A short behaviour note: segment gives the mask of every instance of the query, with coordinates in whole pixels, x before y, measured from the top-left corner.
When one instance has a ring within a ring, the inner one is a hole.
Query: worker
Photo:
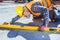
[[[41,15],[44,15],[42,16],[44,20],[44,22],[43,25],[50,23],[48,22],[48,19],[49,19],[49,12],[47,8],[41,5],[40,1],[32,1],[33,3],[32,8],[30,3],[32,2],[29,3],[24,7],[25,9],[24,13],[23,13],[23,16],[25,16],[26,17],[29,16],[29,15],[26,14],[28,12],[30,12],[33,15],[33,17],[40,17]],[[19,15],[12,19],[11,23],[15,23],[15,21],[17,21],[21,17]],[[28,6],[28,4],[30,4],[30,6],[29,7],[30,7],[30,9],[27,6]],[[36,9],[35,9],[35,6],[36,6]],[[27,12],[25,12],[26,10]],[[37,9],[37,10],[36,10]],[[37,12],[36,11],[37,11]],[[28,13],[29,14],[29,13]],[[41,14],[40,14],[41,13]]]
[[[54,10],[57,9],[53,6],[56,5],[52,2],[54,1],[49,0],[34,0],[34,1],[33,1],[28,3],[26,6],[29,10],[34,16],[39,16],[41,14],[39,13],[35,14],[37,13],[31,11],[31,7],[33,3],[38,1],[45,7],[49,9],[49,16],[52,22],[54,22],[54,19],[56,22],[56,17],[55,19],[56,14]],[[41,1],[42,2],[40,2],[40,1]]]
[[[38,2],[38,5],[40,3],[40,6],[44,6],[44,7],[42,7],[43,10],[47,9],[46,10],[49,9],[49,13],[48,13],[49,16],[48,18],[50,17],[50,19],[55,19],[51,17],[51,15],[53,16],[52,14],[54,13],[54,10],[53,10],[53,4],[51,4],[50,0],[48,1],[48,0],[45,1],[44,0],[42,0],[42,2],[39,1],[39,0],[34,0],[34,1],[32,1],[26,4],[26,6],[24,7],[25,8],[25,11],[24,12],[22,11],[24,15],[24,16],[28,17],[26,16],[27,14],[26,14],[27,12],[26,11],[30,12],[34,17],[40,17],[42,13],[42,12],[44,13],[43,11],[39,10],[38,11],[41,11],[41,12],[35,12],[37,10],[33,11],[32,9],[33,9],[34,7],[32,8],[32,5],[35,4],[36,2]],[[21,14],[19,13],[18,16],[15,17],[15,18],[12,19],[11,23],[13,23],[18,20],[20,17],[19,15]],[[39,7],[36,7],[39,8]],[[43,8],[46,7],[46,8]],[[20,7],[21,8],[21,7]],[[41,8],[41,7],[40,8]],[[20,10],[20,9],[19,9]],[[23,9],[24,10],[24,9]],[[46,12],[47,12],[47,11]],[[42,17],[43,17],[43,16]],[[45,23],[44,24],[45,24]]]

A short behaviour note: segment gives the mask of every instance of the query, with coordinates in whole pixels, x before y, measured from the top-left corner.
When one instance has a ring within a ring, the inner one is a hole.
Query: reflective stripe
[[[45,0],[48,2],[45,2],[49,5],[47,5],[48,7],[51,6],[52,2],[51,4],[51,0]]]
[[[42,5],[43,3],[44,7],[47,7],[45,0],[42,0]]]
[[[45,0],[47,6],[48,8],[48,4],[47,0]]]
[[[44,3],[42,1],[42,6],[44,6]]]
[[[47,7],[51,6],[51,1],[49,0],[42,0],[42,6],[43,4],[46,8]]]

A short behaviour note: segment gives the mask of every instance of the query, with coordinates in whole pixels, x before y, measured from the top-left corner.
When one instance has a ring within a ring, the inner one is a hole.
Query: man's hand
[[[52,10],[53,10],[54,6],[53,4],[47,9]]]
[[[57,10],[56,7],[55,8],[53,4],[47,9],[51,10],[55,10],[53,9]]]

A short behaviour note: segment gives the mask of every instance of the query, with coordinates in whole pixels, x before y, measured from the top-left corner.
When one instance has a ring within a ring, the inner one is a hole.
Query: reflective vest
[[[42,0],[42,2],[43,6],[48,8],[49,7],[52,5],[51,0]]]
[[[30,11],[32,15],[36,16],[40,16],[41,13],[38,12],[38,13],[32,11],[31,8],[32,6],[36,1],[37,0],[33,1],[32,1],[26,4],[26,8]],[[44,7],[48,7],[51,6],[51,1],[49,0],[40,0],[43,2],[37,1],[40,2],[40,4],[44,6]]]
[[[26,8],[30,11],[33,16],[38,16],[42,13],[37,12],[37,13],[32,11],[31,8],[32,6],[35,2],[36,1],[33,1],[29,2],[27,5],[26,3]],[[41,3],[40,2],[40,4],[41,4]]]

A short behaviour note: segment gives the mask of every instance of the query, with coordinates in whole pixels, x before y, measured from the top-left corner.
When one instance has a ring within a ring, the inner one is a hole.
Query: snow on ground
[[[17,6],[22,5],[22,6],[26,4],[16,4],[12,3],[14,4],[10,3],[0,3],[0,18],[1,16],[0,20],[0,24],[4,22],[10,22],[12,19],[13,18],[16,16],[16,6],[19,5]]]
[[[51,34],[49,35],[50,39],[51,40],[60,40],[60,34]]]
[[[12,18],[16,16],[15,9],[17,5],[17,4],[13,4],[9,3],[0,3],[0,24],[4,23],[5,22],[9,22],[13,19]],[[9,32],[9,30],[0,30],[0,40],[26,40],[24,37],[20,36],[18,36],[14,38],[8,38],[7,35]],[[19,6],[20,5],[22,4],[18,4]]]
[[[8,22],[12,20],[12,18],[16,16],[15,9],[15,7],[10,8],[10,7],[6,8],[1,8],[0,11],[0,15],[1,19],[0,17],[0,23],[2,23],[6,21]],[[12,8],[13,8],[13,9],[12,10]]]
[[[0,40],[27,40],[23,37],[21,36],[18,36],[14,38],[9,38],[7,35],[9,31],[7,30],[2,30],[4,31],[0,30]]]

